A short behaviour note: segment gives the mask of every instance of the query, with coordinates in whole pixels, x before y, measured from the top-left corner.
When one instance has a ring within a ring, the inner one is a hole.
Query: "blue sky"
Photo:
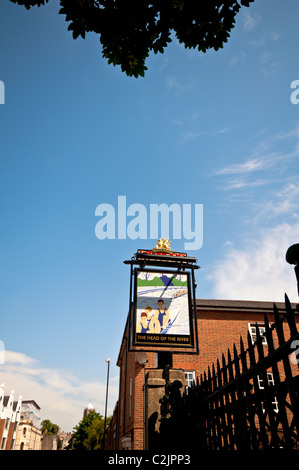
[[[163,55],[150,55],[145,78],[130,78],[102,59],[99,39],[92,34],[74,41],[55,0],[46,6],[28,11],[6,0],[0,6],[0,80],[5,84],[5,104],[0,106],[0,197],[1,219],[0,246],[0,301],[1,321],[0,340],[5,344],[6,360],[0,367],[0,381],[25,399],[34,399],[40,404],[42,420],[48,418],[70,432],[81,418],[83,409],[90,399],[98,411],[104,415],[107,357],[111,358],[109,408],[111,413],[117,399],[118,373],[116,362],[128,309],[129,269],[123,262],[134,254],[138,248],[152,248],[157,240],[98,239],[95,234],[97,205],[107,203],[117,209],[118,196],[126,196],[128,205],[139,203],[149,210],[150,204],[203,204],[203,246],[189,254],[196,257],[201,268],[197,274],[197,297],[281,301],[286,291],[292,301],[298,302],[293,268],[284,261],[285,252],[291,244],[299,242],[298,198],[299,106],[291,103],[291,81],[299,80],[298,45],[299,4],[295,1],[256,0],[250,8],[243,8],[237,17],[237,24],[223,50],[204,54],[185,49],[174,39]],[[184,251],[185,239],[171,241],[173,250]]]

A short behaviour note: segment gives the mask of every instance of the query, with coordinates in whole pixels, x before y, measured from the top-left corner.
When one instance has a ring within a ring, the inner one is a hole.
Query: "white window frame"
[[[262,335],[265,333],[266,329],[265,324],[263,323],[256,323],[250,322],[252,323],[248,323],[248,326],[252,344],[254,344],[256,340],[256,324],[259,330],[260,334],[260,335],[262,339],[262,344],[267,345],[267,340],[266,336]]]
[[[185,390],[187,394],[188,392],[188,388],[191,387],[191,386],[194,381],[194,385],[196,382],[196,371],[194,370],[184,370],[185,378],[185,379],[187,383],[186,389]]]
[[[274,395],[274,399],[272,402],[273,407],[273,411],[277,414],[279,410],[277,397],[275,396]],[[267,372],[267,376],[268,384],[270,385],[274,385],[274,377],[272,372]],[[265,388],[263,379],[261,375],[257,375],[258,383],[259,388],[263,390]],[[262,403],[263,412],[265,412],[265,410],[263,402]]]

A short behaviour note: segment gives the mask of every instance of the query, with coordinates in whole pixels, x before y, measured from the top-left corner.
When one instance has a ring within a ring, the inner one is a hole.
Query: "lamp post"
[[[296,265],[295,266],[295,268],[294,268],[297,281],[297,285],[298,295],[299,293],[299,244],[295,244],[291,246],[290,246],[287,251],[286,254],[286,261],[290,264]]]
[[[105,361],[108,365],[107,370],[107,376],[106,393],[105,410],[104,427],[104,450],[105,448],[105,443],[106,427],[107,411],[108,393],[109,377],[110,359],[106,359]]]

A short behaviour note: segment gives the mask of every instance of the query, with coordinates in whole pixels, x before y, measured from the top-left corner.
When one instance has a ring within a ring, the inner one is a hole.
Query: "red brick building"
[[[198,378],[224,354],[235,344],[239,348],[240,336],[246,345],[248,332],[254,341],[256,332],[256,322],[260,331],[264,332],[264,315],[266,314],[270,323],[274,323],[273,302],[247,301],[217,300],[196,299],[196,305],[199,354],[182,354],[173,352],[171,370],[182,370],[187,384]],[[106,442],[106,448],[113,449],[125,449],[138,450],[147,449],[146,429],[148,425],[147,421],[146,382],[149,372],[162,367],[160,362],[163,357],[159,352],[144,352],[140,349],[136,352],[127,351],[128,331],[128,320],[124,332],[117,362],[120,369],[119,386],[119,398],[116,404],[112,420],[109,427]],[[275,303],[282,315],[285,310],[285,303]],[[156,373],[154,386],[158,386],[161,381]],[[296,324],[299,324],[299,314],[296,313]],[[166,350],[160,348],[161,352]]]

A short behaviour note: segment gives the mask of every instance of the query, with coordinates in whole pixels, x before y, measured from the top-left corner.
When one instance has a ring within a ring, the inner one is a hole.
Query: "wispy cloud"
[[[222,208],[231,213],[237,213],[240,220],[248,227],[256,229],[262,225],[271,227],[285,220],[293,222],[299,219],[299,177],[297,177],[297,163],[299,155],[298,138],[298,129],[296,128],[288,132],[279,133],[264,139],[256,145],[248,159],[243,162],[228,164],[215,172],[218,190],[227,192],[222,201]]]
[[[230,131],[230,128],[229,127],[225,127],[225,128],[220,129],[216,131],[216,134],[224,134]]]
[[[237,179],[229,180],[227,183],[226,181],[225,185],[221,188],[227,191],[231,190],[235,190],[253,187],[256,187],[266,185],[268,182],[268,180],[262,180],[262,179],[251,181],[247,181],[243,179],[239,178],[240,179],[236,178]]]
[[[183,133],[182,136],[184,140],[190,140],[201,136],[206,135],[206,132],[199,132],[191,131],[187,131]]]
[[[226,253],[222,260],[217,260],[217,264],[211,269],[212,275],[208,277],[214,286],[213,290],[214,298],[218,298],[240,300],[258,300],[283,302],[285,292],[292,302],[297,302],[298,298],[297,292],[295,275],[291,265],[287,264],[285,260],[285,253],[289,246],[297,242],[296,234],[299,232],[299,222],[292,224],[285,223],[277,226],[269,230],[261,230],[255,240],[244,243],[245,248],[242,249],[234,248],[228,245]]]
[[[299,156],[299,149],[298,140],[299,136],[298,129],[297,127],[290,131],[283,133],[279,133],[263,139],[255,148],[251,153],[250,157],[243,162],[230,164],[216,171],[217,175],[243,175],[255,172],[266,170],[284,162],[287,162],[294,158]],[[281,151],[280,149],[282,141],[286,141],[288,145],[293,145],[290,151]],[[279,143],[279,148],[276,147]]]
[[[91,399],[96,410],[103,415],[105,407],[106,383],[96,381],[89,383],[78,377],[71,371],[60,369],[54,369],[44,368],[37,360],[19,352],[9,351],[5,351],[5,363],[0,365],[0,382],[6,384],[6,394],[13,390],[16,398],[20,395],[25,399],[32,399],[36,401],[41,408],[41,419],[48,419],[57,424],[66,431],[72,431],[73,427],[82,419],[84,408]],[[109,397],[108,414],[112,414],[113,409],[118,397],[118,391],[117,378],[111,378],[109,389]]]
[[[293,182],[288,182],[282,187],[278,185],[279,190],[273,190],[265,197],[253,204],[253,210],[255,214],[255,220],[264,220],[264,221],[285,215],[289,216],[290,219],[294,219],[299,218],[299,183],[293,179]]]
[[[239,64],[239,63],[244,61],[246,57],[246,54],[242,51],[237,54],[233,56],[229,62],[230,67],[231,66],[235,66],[233,65]]]
[[[260,20],[260,18],[256,16],[249,13],[248,11],[244,10],[243,13],[243,27],[244,31],[249,32],[253,31],[256,27]]]
[[[280,33],[276,31],[271,31],[273,32],[262,34],[259,38],[251,40],[249,43],[251,45],[255,47],[263,47],[267,45],[272,42],[277,42],[280,38],[281,37]]]
[[[222,128],[222,129],[210,131],[193,131],[189,130],[182,133],[182,136],[184,140],[189,140],[200,137],[208,135],[214,136],[216,135],[220,135],[228,133],[230,130],[230,128]]]
[[[166,86],[169,90],[174,92],[177,96],[178,95],[185,93],[193,88],[193,84],[192,83],[184,84],[180,83],[175,77],[169,77],[171,78],[166,78],[165,81]]]
[[[248,173],[254,171],[260,170],[266,168],[271,162],[267,159],[263,158],[263,159],[254,158],[256,159],[250,159],[243,163],[232,164],[225,167],[217,171],[216,174],[221,175],[226,175],[237,174]]]

